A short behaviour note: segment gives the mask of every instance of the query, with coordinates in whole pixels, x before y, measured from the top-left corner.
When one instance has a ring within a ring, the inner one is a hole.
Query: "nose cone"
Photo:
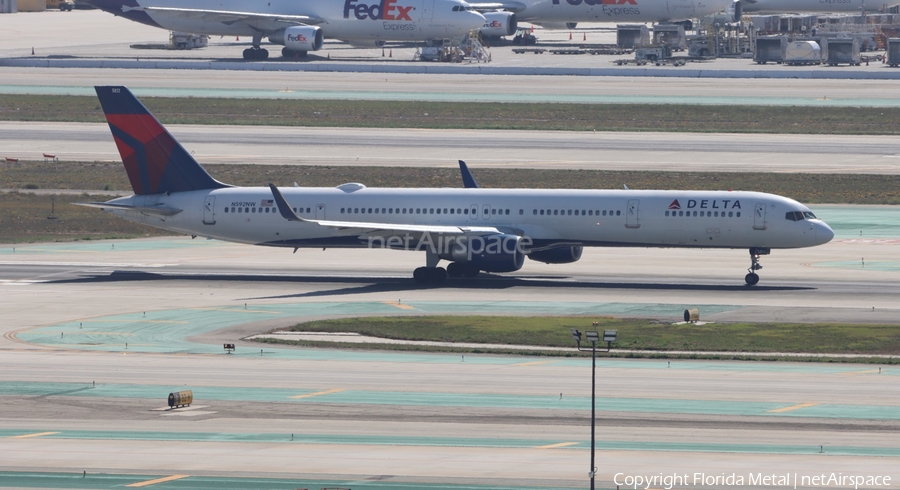
[[[820,221],[816,223],[815,233],[816,237],[816,243],[820,245],[830,242],[834,237],[834,231],[824,222]]]
[[[473,11],[467,11],[466,22],[466,29],[468,30],[479,29],[483,27],[486,22],[485,17],[480,13]]]

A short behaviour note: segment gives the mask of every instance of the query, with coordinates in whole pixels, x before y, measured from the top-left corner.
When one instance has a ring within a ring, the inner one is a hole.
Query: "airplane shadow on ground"
[[[567,281],[565,276],[509,277],[484,274],[476,278],[449,278],[441,285],[417,284],[410,278],[347,276],[324,277],[314,276],[182,273],[164,274],[140,271],[113,271],[112,273],[86,275],[78,278],[49,281],[54,284],[165,281],[207,281],[308,284],[346,284],[343,288],[270,296],[243,298],[249,300],[323,297],[382,292],[399,292],[438,289],[469,290],[499,290],[519,287],[552,288],[637,290],[738,292],[771,291],[798,291],[815,290],[815,287],[795,286],[754,286],[719,284],[693,284]]]

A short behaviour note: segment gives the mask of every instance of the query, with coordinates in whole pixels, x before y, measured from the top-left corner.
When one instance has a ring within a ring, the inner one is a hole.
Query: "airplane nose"
[[[474,12],[466,12],[471,14],[471,23],[468,29],[479,29],[485,25],[486,21],[484,16],[480,13],[472,11]]]
[[[818,245],[824,244],[829,242],[833,239],[834,235],[834,231],[830,227],[830,226],[823,222],[818,222],[820,223],[816,223],[816,241]]]

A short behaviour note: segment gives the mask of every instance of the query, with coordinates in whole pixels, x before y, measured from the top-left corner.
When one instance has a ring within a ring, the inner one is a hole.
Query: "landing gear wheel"
[[[429,282],[436,284],[443,283],[446,279],[448,274],[446,270],[440,267],[429,269],[428,276]]]
[[[446,270],[448,277],[461,277],[464,273],[463,266],[455,262],[451,262],[447,267]]]
[[[439,284],[445,281],[448,275],[445,269],[438,267],[433,268],[425,267],[421,267],[414,270],[413,277],[416,283],[421,284],[431,283],[432,284]]]
[[[756,273],[750,272],[752,273],[748,273],[745,277],[745,281],[747,285],[747,286],[751,286],[756,285],[759,281],[759,277]]]
[[[421,284],[425,284],[428,280],[428,275],[429,269],[425,267],[419,267],[414,270],[413,277],[416,283]]]
[[[267,59],[269,54],[266,49],[258,48],[248,48],[243,51],[243,58],[246,60],[263,60]]]

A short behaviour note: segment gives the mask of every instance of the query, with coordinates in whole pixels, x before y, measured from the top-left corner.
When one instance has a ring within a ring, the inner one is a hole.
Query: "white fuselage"
[[[518,189],[376,189],[352,184],[334,188],[281,188],[286,200],[302,219],[416,225],[492,226],[507,233],[528,237],[536,248],[554,245],[743,248],[796,248],[813,246],[828,242],[834,236],[827,224],[815,218],[795,220],[785,219],[788,212],[810,212],[807,207],[789,198],[763,193],[734,191],[545,190]],[[173,216],[146,215],[135,211],[106,210],[128,219],[178,232],[250,244],[292,247],[361,247],[372,246],[366,235],[358,229],[337,229],[310,222],[290,222],[278,212],[269,188],[233,187],[214,190],[121,198],[110,202],[138,206],[159,206],[184,210]]]
[[[518,20],[538,23],[545,22],[656,22],[679,21],[693,19],[723,11],[731,5],[732,0],[516,0],[526,5],[525,11],[517,13]]]
[[[861,13],[864,9],[868,12],[882,11],[894,5],[900,4],[900,0],[891,0],[887,1],[881,0],[742,0],[742,8],[744,13],[799,13],[803,12],[842,13]]]
[[[327,38],[351,40],[379,40],[416,41],[459,37],[483,25],[484,17],[474,11],[456,8],[465,4],[458,0],[240,0],[137,0],[141,7],[179,8],[275,15],[296,15],[325,19],[324,23],[318,24]],[[203,15],[178,14],[148,11],[147,15],[159,26],[168,30],[210,35],[252,36],[260,31],[243,21],[223,22],[218,19],[211,20]]]

